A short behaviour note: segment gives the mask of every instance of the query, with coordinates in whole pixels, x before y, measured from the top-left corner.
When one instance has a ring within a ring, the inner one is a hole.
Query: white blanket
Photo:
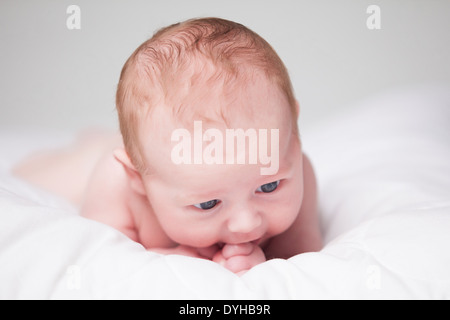
[[[321,252],[301,254],[287,260],[272,260],[259,265],[240,277],[209,261],[176,255],[164,256],[150,252],[112,228],[78,216],[74,208],[57,198],[12,177],[8,172],[12,162],[36,145],[36,136],[27,141],[22,135],[18,138],[6,132],[0,132],[0,145],[2,152],[0,182],[0,299],[131,298],[172,299],[273,299],[349,298],[450,299],[450,96],[448,88],[394,93],[366,101],[348,113],[323,123],[308,131],[301,131],[304,150],[310,157],[318,177],[321,215],[326,245]]]

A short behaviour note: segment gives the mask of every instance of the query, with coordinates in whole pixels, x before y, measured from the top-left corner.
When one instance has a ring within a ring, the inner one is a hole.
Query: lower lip
[[[265,241],[266,240],[264,236],[262,237],[257,239],[249,242],[235,243],[238,244],[251,243],[255,245],[259,245]],[[217,242],[217,246],[220,248],[218,249],[221,249],[228,243],[220,242],[218,244]]]
[[[263,237],[260,238],[253,241],[250,242],[253,243],[255,245],[260,245],[263,241]]]

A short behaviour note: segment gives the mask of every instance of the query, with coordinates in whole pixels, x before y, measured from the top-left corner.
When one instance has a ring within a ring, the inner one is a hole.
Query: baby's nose
[[[228,222],[228,230],[232,233],[242,233],[240,234],[251,233],[261,227],[263,220],[262,215],[255,210],[246,209],[244,210],[239,210],[238,212],[234,212],[230,218]]]

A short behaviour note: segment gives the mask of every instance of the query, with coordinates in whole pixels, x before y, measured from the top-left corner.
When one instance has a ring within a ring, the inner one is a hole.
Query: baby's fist
[[[263,250],[259,246],[249,242],[248,243],[236,244],[227,244],[213,256],[213,261],[218,263],[222,265],[231,271],[240,275],[244,273],[256,265],[266,261],[266,259]]]

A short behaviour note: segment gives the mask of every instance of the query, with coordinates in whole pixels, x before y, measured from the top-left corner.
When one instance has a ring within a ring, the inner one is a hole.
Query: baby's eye
[[[219,200],[215,199],[213,200],[211,200],[204,202],[196,204],[194,204],[194,206],[200,209],[205,210],[211,209],[216,206],[219,202]]]
[[[280,182],[280,180],[278,180],[276,181],[262,185],[259,187],[258,187],[256,191],[259,192],[269,193],[272,192],[277,189],[278,186]]]

